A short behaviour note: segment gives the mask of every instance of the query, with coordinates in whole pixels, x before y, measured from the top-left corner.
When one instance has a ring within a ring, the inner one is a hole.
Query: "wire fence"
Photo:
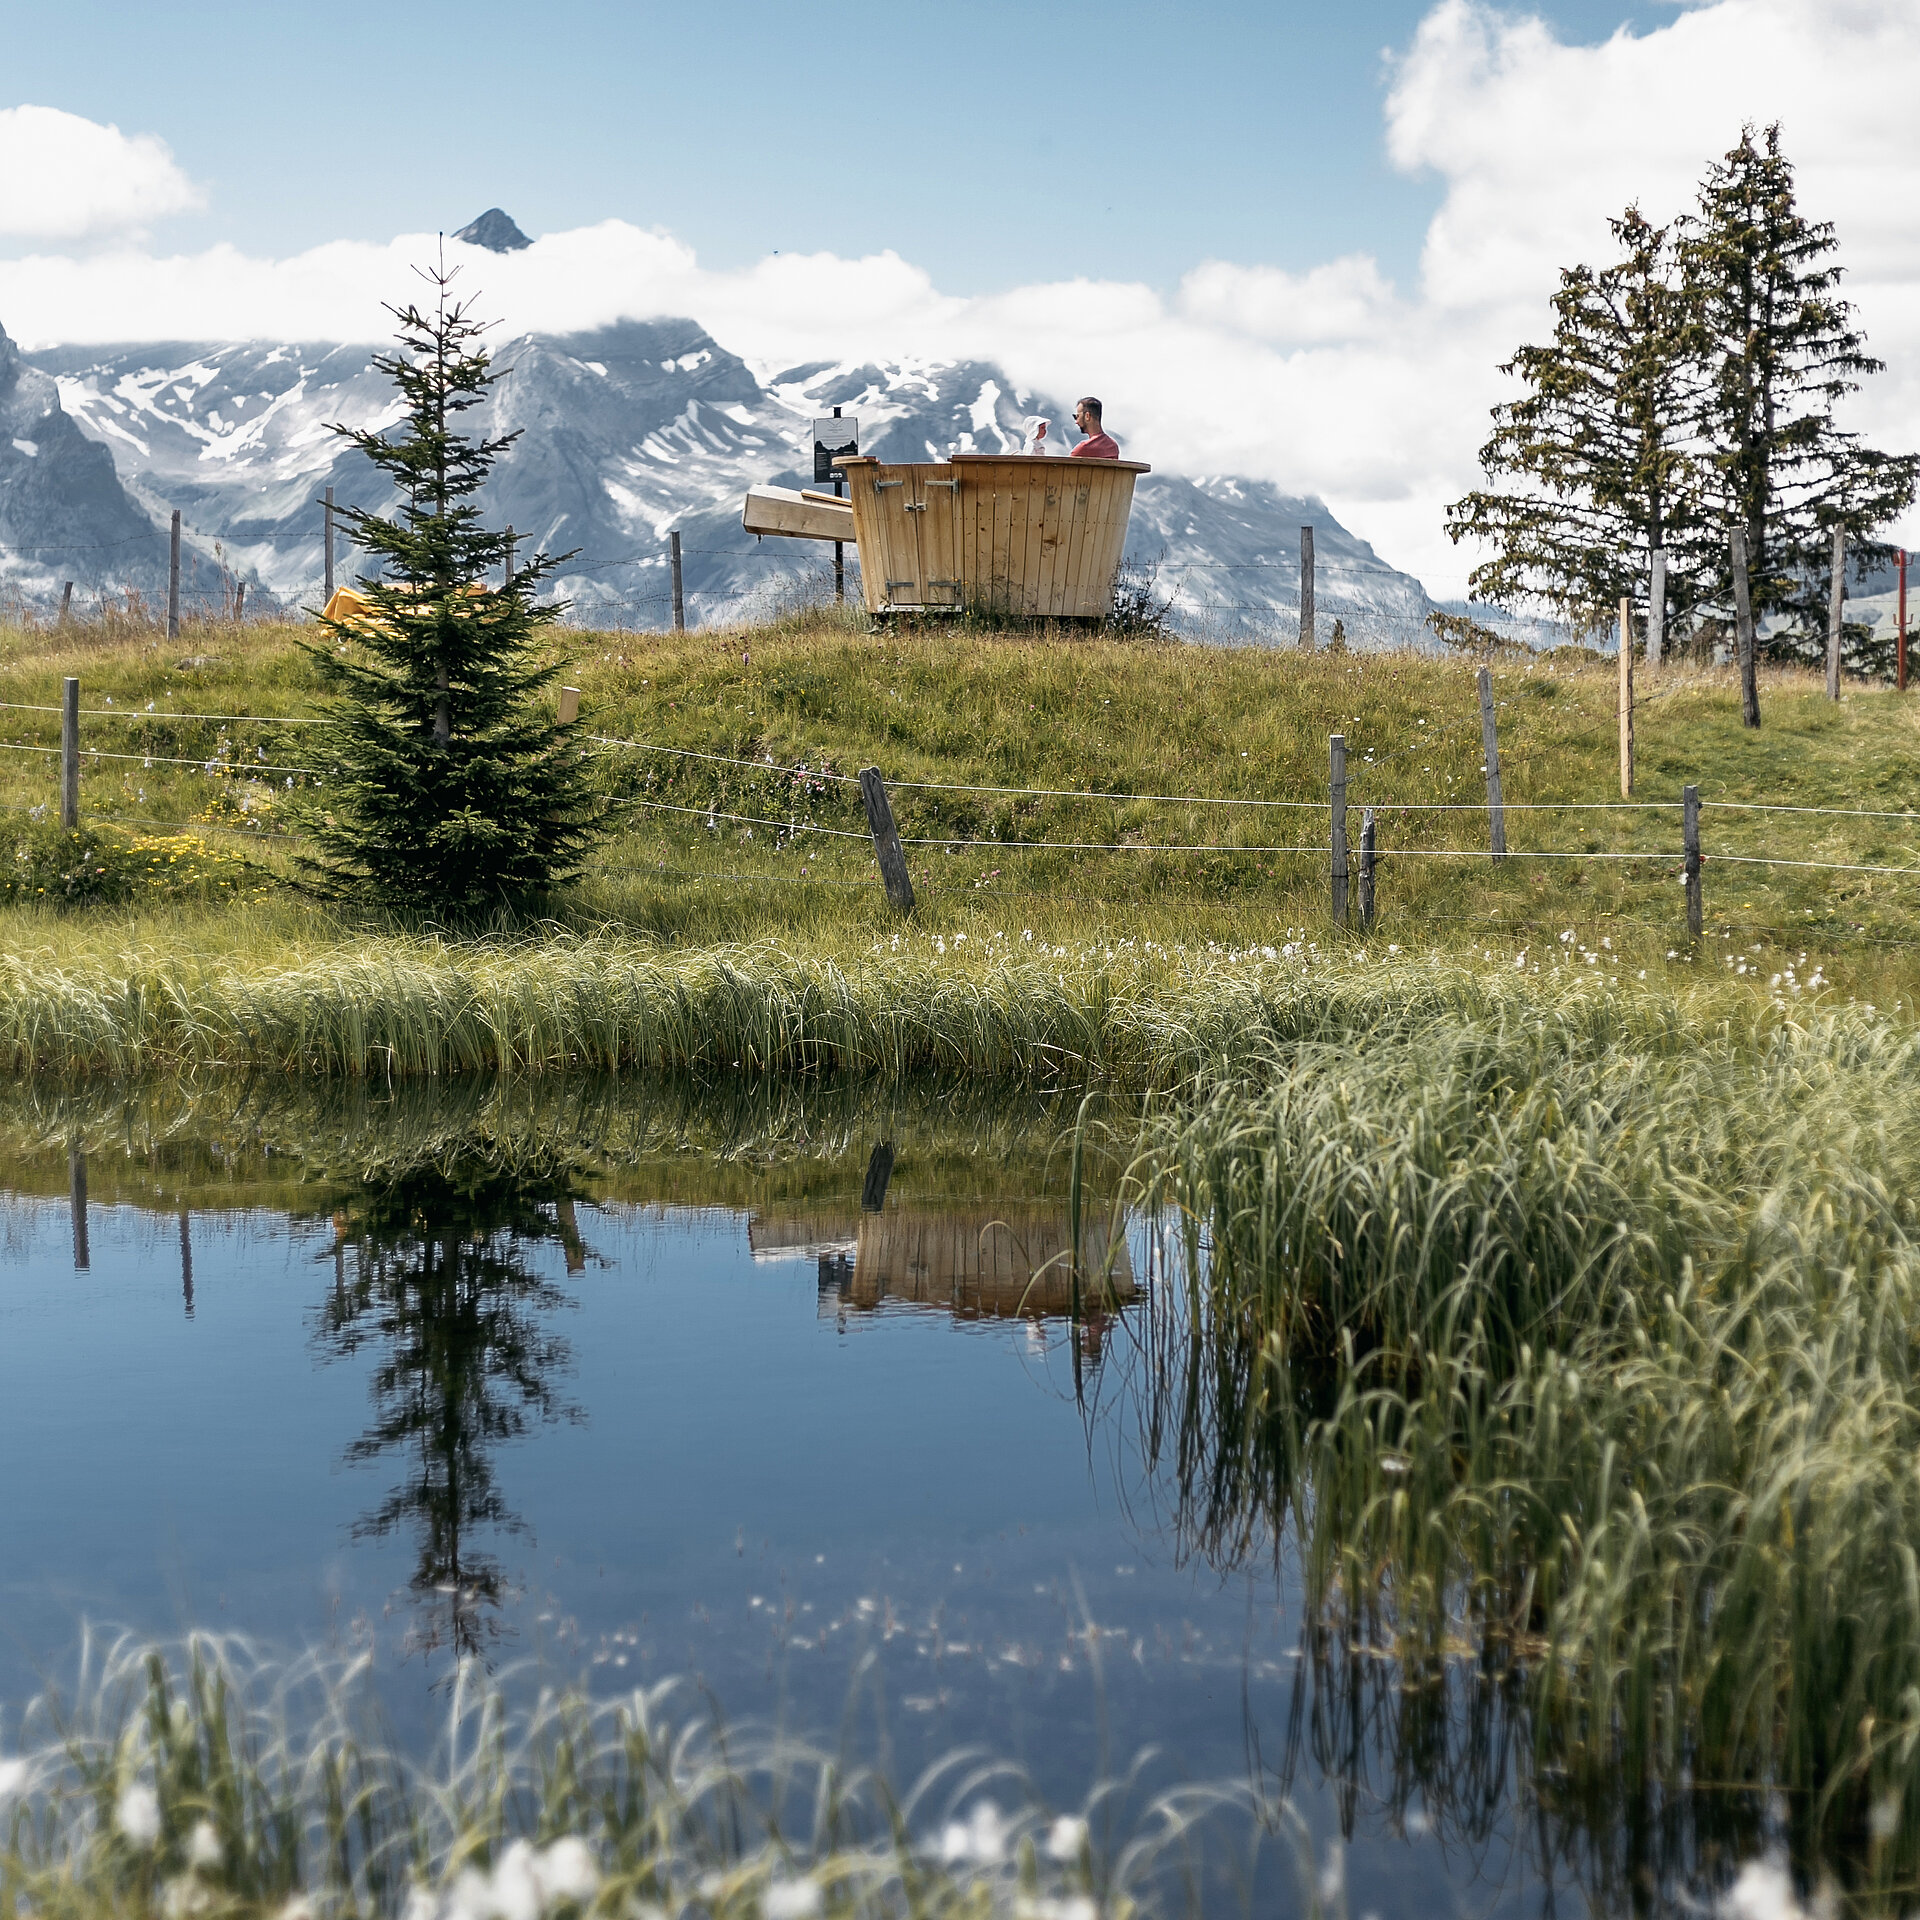
[[[1053,787],[899,778],[884,783],[892,793],[1107,806],[1236,809],[1255,820],[1277,813],[1318,815],[1329,822],[1328,839],[1095,838],[928,833],[897,835],[902,848],[1016,855],[1118,855],[1312,858],[1330,863],[1338,893],[1341,848],[1334,799],[1136,791],[1110,787]],[[1920,848],[1912,864],[1808,858],[1721,848],[1518,847],[1397,845],[1370,849],[1375,866],[1422,861],[1582,862],[1686,868],[1685,863],[1920,880]],[[175,769],[229,786],[267,776],[325,782],[328,768],[235,756],[229,751],[206,756],[128,752],[81,745],[0,740],[0,751],[81,762]],[[580,735],[614,768],[627,755],[648,756],[798,783],[810,797],[862,788],[861,778],[821,763],[796,763],[598,733]],[[611,793],[606,802],[616,810],[771,832],[777,845],[807,838],[871,845],[877,838],[873,824],[831,825],[799,814],[684,803],[650,794]],[[216,713],[111,705],[77,710],[86,721],[211,725],[222,727],[325,726],[326,716],[231,712]],[[1700,798],[1700,812],[1920,825],[1920,810]],[[661,878],[863,888],[873,883],[809,873],[800,875],[615,862],[592,865],[594,877]],[[296,841],[307,835],[260,821],[241,826],[207,819],[177,820],[89,809],[89,817],[146,831],[215,832],[255,842]],[[1684,813],[1680,800],[1503,801],[1500,812],[1558,817]],[[1490,801],[1351,798],[1352,807],[1378,818],[1489,814]],[[1477,714],[1441,727],[1407,747],[1350,765],[1349,787],[1395,763],[1426,755],[1480,723]],[[988,885],[988,878],[932,887],[937,892],[1069,898],[1055,890]],[[64,708],[41,703],[0,700],[0,712],[64,719]],[[7,809],[42,816],[48,807],[8,801]],[[1355,848],[1345,862],[1349,880],[1359,874]]]

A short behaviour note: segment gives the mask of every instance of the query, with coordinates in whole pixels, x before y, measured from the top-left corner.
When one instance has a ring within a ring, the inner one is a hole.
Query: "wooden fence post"
[[[875,1144],[868,1163],[860,1201],[860,1211],[867,1213],[877,1213],[883,1210],[897,1153],[891,1142],[883,1141]]]
[[[234,619],[236,624],[242,623],[244,616],[244,601],[246,589],[246,583],[243,578],[236,585],[234,608]]]
[[[1833,528],[1826,667],[1826,693],[1829,700],[1839,701],[1843,618],[1845,556],[1845,530],[1837,525]]]
[[[1633,784],[1633,685],[1632,664],[1633,648],[1630,598],[1623,596],[1620,601],[1619,626],[1619,696],[1620,791],[1623,799],[1631,796]]]
[[[1739,669],[1741,678],[1743,725],[1756,730],[1760,724],[1755,657],[1755,640],[1750,598],[1749,563],[1745,529],[1737,526],[1731,535],[1732,582],[1735,611]]]
[[[181,548],[181,513],[176,508],[171,516],[168,606],[168,637],[170,642],[178,641],[180,628],[180,570]]]
[[[1650,666],[1659,666],[1663,661],[1664,652],[1667,557],[1664,548],[1656,547],[1651,553],[1646,644],[1646,658]]]
[[[1311,524],[1300,528],[1300,622],[1299,645],[1304,652],[1314,652],[1316,645],[1314,532]]]
[[[87,1213],[87,1169],[84,1151],[76,1147],[69,1147],[70,1201],[75,1270],[84,1271],[91,1268]]]
[[[330,485],[324,492],[324,563],[323,608],[332,598],[334,593],[335,553],[334,530],[335,521],[334,490]]]
[[[870,766],[861,770],[859,779],[880,872],[890,904],[903,913],[914,911],[915,897],[883,778],[877,767]]]
[[[80,683],[77,677],[66,677],[63,689],[61,754],[61,825],[65,830],[78,827],[79,793],[79,707]]]
[[[1490,850],[1492,859],[1503,860],[1507,857],[1503,798],[1499,765],[1496,720],[1489,668],[1483,665],[1477,675],[1483,739],[1483,753],[1490,821]]]
[[[1372,931],[1375,915],[1376,829],[1374,808],[1366,807],[1363,812],[1358,878],[1358,917],[1362,931]]]
[[[68,580],[64,585],[61,600],[59,618],[60,624],[65,625],[69,622],[72,595],[75,582]]]
[[[675,632],[680,633],[685,631],[681,532],[674,529],[669,535],[670,549],[672,626]]]
[[[1345,928],[1347,924],[1349,867],[1346,822],[1346,742],[1343,733],[1330,735],[1330,835],[1332,914],[1335,927]]]
[[[581,695],[579,689],[571,686],[563,686],[560,691],[558,707],[557,722],[560,726],[570,726],[577,719]]]
[[[1684,785],[1683,790],[1683,838],[1686,909],[1689,933],[1697,939],[1702,933],[1702,890],[1699,830],[1699,789],[1697,785]]]

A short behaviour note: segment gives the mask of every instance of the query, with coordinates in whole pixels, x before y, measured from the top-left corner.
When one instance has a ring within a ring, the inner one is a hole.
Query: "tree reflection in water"
[[[496,1483],[496,1449],[544,1423],[579,1416],[556,1395],[555,1382],[570,1366],[570,1348],[545,1322],[573,1300],[534,1269],[539,1253],[557,1243],[571,1273],[585,1265],[567,1174],[509,1172],[456,1164],[411,1168],[366,1184],[335,1213],[335,1277],[318,1319],[318,1342],[329,1356],[377,1353],[370,1381],[374,1420],[344,1455],[353,1464],[394,1457],[406,1463],[403,1478],[354,1528],[355,1538],[378,1538],[411,1527],[419,1553],[409,1587],[425,1612],[416,1645],[479,1654],[497,1637],[504,1578],[499,1562],[482,1544],[486,1536],[526,1532]]]

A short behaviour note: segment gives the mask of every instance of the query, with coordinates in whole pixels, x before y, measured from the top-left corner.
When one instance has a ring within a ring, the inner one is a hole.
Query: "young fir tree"
[[[1920,457],[1877,453],[1836,423],[1834,406],[1883,364],[1868,354],[1848,303],[1838,297],[1837,239],[1831,223],[1806,221],[1797,207],[1793,174],[1774,125],[1757,140],[1751,127],[1701,182],[1697,215],[1686,223],[1680,248],[1699,300],[1706,377],[1700,386],[1695,428],[1704,453],[1716,538],[1710,551],[1708,592],[1722,607],[1732,603],[1729,531],[1745,527],[1754,617],[1775,616],[1780,623],[1761,645],[1778,655],[1813,661],[1824,658],[1833,528],[1848,532],[1849,570],[1862,574],[1886,563],[1892,552],[1871,536],[1912,502],[1920,481]],[[1858,670],[1885,672],[1862,627],[1854,627],[1851,664]]]
[[[320,755],[330,768],[310,823],[320,854],[306,863],[310,875],[328,892],[470,916],[528,897],[570,876],[597,829],[598,812],[583,757],[540,695],[559,670],[540,646],[563,607],[536,603],[536,591],[562,558],[537,553],[502,586],[485,586],[512,559],[507,535],[486,530],[473,500],[514,434],[491,440],[459,433],[460,415],[480,405],[497,376],[475,342],[483,329],[450,294],[451,273],[429,273],[438,295],[434,312],[394,308],[402,351],[373,361],[396,384],[407,408],[403,427],[393,435],[335,427],[393,480],[400,497],[393,519],[351,507],[345,514],[353,538],[377,565],[357,583],[368,611],[325,621],[327,640],[305,647],[333,701]]]
[[[1552,344],[1522,347],[1501,370],[1525,383],[1523,395],[1494,409],[1495,432],[1479,455],[1488,484],[1447,508],[1447,531],[1454,541],[1473,538],[1494,550],[1469,576],[1474,597],[1499,605],[1543,603],[1580,628],[1609,626],[1623,595],[1645,605],[1654,549],[1666,550],[1668,617],[1686,618],[1697,600],[1704,543],[1698,507],[1698,476],[1686,442],[1699,339],[1690,292],[1677,268],[1670,230],[1651,225],[1632,207],[1609,224],[1621,254],[1600,271],[1584,265],[1562,272]]]

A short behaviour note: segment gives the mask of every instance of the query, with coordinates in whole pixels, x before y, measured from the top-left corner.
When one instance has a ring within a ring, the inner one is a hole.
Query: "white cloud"
[[[120,129],[53,108],[25,105],[0,110],[0,233],[35,240],[72,240],[142,229],[155,220],[200,206],[203,196],[175,162],[166,144],[152,135],[125,136]]]
[[[524,252],[499,257],[448,244],[485,310],[513,329],[570,330],[635,316],[689,315],[764,372],[809,360],[971,356],[999,361],[1015,384],[1066,398],[1097,391],[1130,452],[1187,474],[1245,472],[1324,497],[1343,519],[1440,593],[1458,592],[1470,558],[1444,540],[1440,509],[1473,483],[1503,358],[1547,329],[1558,268],[1606,247],[1606,219],[1634,199],[1657,220],[1687,206],[1702,169],[1736,140],[1742,122],[1781,119],[1808,214],[1837,222],[1853,297],[1873,346],[1892,366],[1855,404],[1855,423],[1890,450],[1920,446],[1920,234],[1905,217],[1920,200],[1920,148],[1904,116],[1920,91],[1920,10],[1909,0],[1714,0],[1646,33],[1570,48],[1539,23],[1461,0],[1441,0],[1395,67],[1385,123],[1390,154],[1402,168],[1439,173],[1446,190],[1427,237],[1418,289],[1396,292],[1365,253],[1353,252],[1302,273],[1211,259],[1194,267],[1171,297],[1127,282],[1042,283],[976,299],[943,295],[927,272],[891,251],[861,259],[781,253],[740,271],[709,271],[678,238],[617,222],[544,237]],[[283,260],[252,259],[229,247],[168,259],[129,244],[79,259],[50,253],[0,264],[0,320],[27,344],[126,338],[132,312],[144,337],[373,339],[389,331],[381,301],[412,296],[435,238],[414,234],[381,246],[342,242]],[[1901,531],[1920,545],[1920,515]]]

